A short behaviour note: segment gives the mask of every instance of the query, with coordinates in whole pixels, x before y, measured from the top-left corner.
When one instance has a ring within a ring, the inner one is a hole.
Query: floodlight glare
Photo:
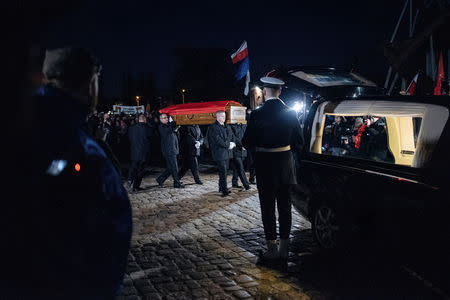
[[[295,102],[293,107],[291,108],[294,110],[298,113],[299,112],[303,109],[304,103],[302,102],[297,102],[299,101]]]

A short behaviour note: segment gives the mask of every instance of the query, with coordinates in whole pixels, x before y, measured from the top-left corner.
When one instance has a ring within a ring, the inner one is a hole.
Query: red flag
[[[406,92],[407,95],[414,95],[416,86],[417,84],[419,74],[418,75],[417,73],[411,82]]]
[[[444,73],[443,60],[443,56],[441,51],[439,62],[436,86],[434,90],[434,95],[441,95],[441,83],[444,78]]]

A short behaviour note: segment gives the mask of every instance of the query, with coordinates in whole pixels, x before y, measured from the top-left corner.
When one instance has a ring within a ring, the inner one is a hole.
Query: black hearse
[[[420,244],[425,237],[447,240],[449,224],[447,220],[449,205],[449,149],[450,133],[448,122],[450,97],[416,97],[406,96],[390,97],[382,95],[382,90],[374,86],[361,86],[349,84],[333,87],[338,91],[345,91],[343,95],[330,93],[329,85],[322,93],[320,87],[315,90],[317,96],[307,103],[302,122],[304,132],[305,146],[298,159],[299,163],[298,176],[300,181],[294,201],[294,207],[311,221],[314,237],[322,248],[332,249],[347,245],[352,241],[362,237],[382,238],[385,242],[412,241]],[[297,70],[283,76],[288,83],[288,90],[293,90],[295,78],[289,78],[296,72],[304,73],[296,76],[302,80],[298,85],[313,82],[308,77],[315,77],[330,83],[334,74],[326,75]],[[364,90],[374,95],[354,94]]]

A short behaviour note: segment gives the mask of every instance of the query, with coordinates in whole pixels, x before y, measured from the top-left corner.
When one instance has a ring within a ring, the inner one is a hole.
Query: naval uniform
[[[295,111],[286,106],[280,98],[272,98],[266,100],[260,107],[252,112],[249,122],[242,141],[243,146],[248,149],[255,147],[256,151],[255,163],[256,167],[257,187],[259,194],[261,208],[262,218],[265,234],[267,240],[277,240],[276,227],[275,204],[276,202],[279,216],[280,239],[289,239],[291,227],[291,211],[292,201],[289,192],[292,186],[297,183],[295,169],[294,160],[292,151],[300,151],[302,144],[302,138],[300,126]]]

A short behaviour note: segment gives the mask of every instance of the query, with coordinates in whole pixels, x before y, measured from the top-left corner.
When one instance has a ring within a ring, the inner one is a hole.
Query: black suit
[[[249,123],[242,142],[245,148],[256,147],[256,168],[257,186],[259,194],[262,216],[265,233],[267,240],[275,240],[277,236],[276,231],[275,200],[278,208],[280,231],[280,238],[285,239],[289,238],[291,227],[291,208],[292,202],[289,191],[291,187],[297,183],[295,172],[295,168],[293,155],[291,151],[300,151],[303,143],[300,125],[298,121],[296,113],[288,107],[279,99],[274,98],[265,101],[262,106],[252,112]],[[279,152],[264,152],[264,149],[276,148],[290,146],[292,150]]]
[[[196,158],[200,156],[200,147],[198,148],[195,147],[196,142],[199,142],[202,146],[204,138],[198,125],[190,125],[185,127],[184,127],[181,133],[182,135],[182,140],[184,147],[182,165],[179,175],[180,179],[185,175],[188,169],[190,169],[196,182],[200,181],[198,167],[198,159]]]
[[[237,146],[233,150],[233,164],[232,162],[233,171],[232,184],[236,186],[238,183],[238,177],[240,178],[243,185],[248,189],[249,185],[245,172],[243,164],[243,160],[247,155],[247,150],[243,147],[242,143],[242,139],[244,135],[246,129],[246,125],[242,124],[231,124],[230,127],[233,134],[233,139]]]
[[[151,129],[144,123],[139,123],[130,127],[128,131],[128,136],[130,141],[131,147],[131,165],[129,171],[128,180],[133,182],[133,187],[137,188],[140,186],[145,170],[150,149],[150,141],[152,134]]]
[[[178,138],[176,130],[177,130],[174,122],[166,124],[159,124],[159,131],[161,139],[161,147],[162,153],[166,161],[166,168],[164,172],[157,178],[158,183],[162,184],[171,174],[174,181],[174,186],[178,186],[181,184],[178,175],[178,171],[177,156],[179,152]]]
[[[224,193],[228,192],[226,178],[228,167],[229,159],[233,157],[230,149],[229,151],[230,142],[234,141],[233,140],[233,135],[229,126],[225,125],[220,125],[217,121],[210,125],[208,129],[208,136],[207,136],[209,145],[212,155],[213,160],[215,161],[218,167],[219,175],[219,190]]]

